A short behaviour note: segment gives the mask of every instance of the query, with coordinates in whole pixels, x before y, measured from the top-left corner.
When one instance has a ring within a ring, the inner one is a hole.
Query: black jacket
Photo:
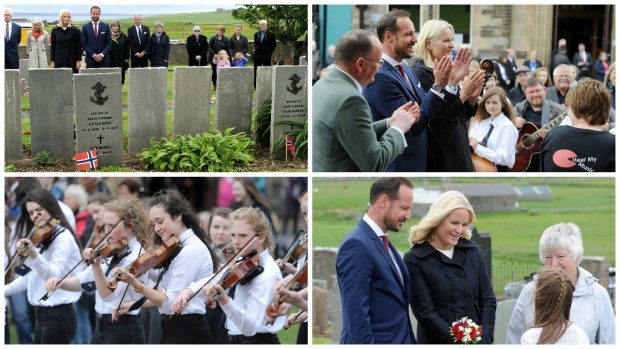
[[[269,30],[267,30],[264,38],[261,43],[260,36],[260,30],[254,34],[254,42],[255,46],[253,59],[254,58],[255,65],[269,65],[271,62],[271,58],[274,51],[276,47],[276,38],[274,33]]]
[[[112,47],[109,53],[110,57],[110,67],[117,67],[126,68],[129,64],[124,62],[129,59],[129,48],[127,40],[127,36],[123,33],[120,34],[116,41],[112,40]]]
[[[143,52],[144,51],[148,52],[150,43],[150,31],[148,27],[149,26],[141,25],[142,34],[138,40],[138,34],[135,25],[128,28],[127,32],[128,44],[130,48],[131,52],[131,56],[134,57],[135,53]]]
[[[447,257],[432,246],[428,242],[413,246],[410,251],[403,257],[412,281],[411,304],[413,313],[418,321],[416,338],[419,344],[448,344],[453,342],[448,330],[453,322],[464,317],[468,317],[482,327],[482,343],[491,344],[493,341],[496,301],[492,288],[492,284],[480,250],[476,244],[470,240],[460,239],[454,250],[453,260]]]
[[[240,52],[245,56],[247,53],[249,49],[249,43],[247,37],[243,35],[240,35],[240,37],[237,41],[236,35],[232,35],[229,40],[230,44],[230,48],[233,56],[238,52]]]
[[[150,40],[150,45],[149,58],[151,62],[151,67],[168,67],[169,54],[170,50],[170,39],[168,35],[164,31],[160,38],[159,43],[155,33],[152,34]]]
[[[188,54],[189,63],[187,64],[190,66],[209,66],[208,53],[209,46],[208,39],[204,36],[200,34],[198,39],[193,35],[189,35],[186,41],[186,47]],[[199,63],[195,58],[197,55],[201,56],[201,60]]]
[[[75,68],[76,62],[81,60],[82,57],[81,50],[80,31],[77,27],[73,26],[63,29],[57,26],[52,29],[51,36],[51,47],[50,49],[51,59],[54,63],[56,68],[72,68],[74,73],[79,72]]]

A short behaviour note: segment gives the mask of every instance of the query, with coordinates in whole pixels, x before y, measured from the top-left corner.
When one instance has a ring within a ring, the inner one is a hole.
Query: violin
[[[103,225],[99,227],[96,226],[93,231],[86,245],[87,248],[96,249],[99,244],[104,240],[103,238],[99,238],[98,236],[103,235],[104,230],[104,226]]]
[[[179,240],[177,236],[172,235],[167,241],[155,248],[142,254],[140,257],[129,266],[128,272],[137,277],[139,277],[151,269],[156,268],[154,269],[160,268],[170,259],[179,246]],[[107,286],[112,291],[116,289],[120,280],[122,274],[114,272],[116,273],[108,283]]]
[[[217,258],[216,259],[219,265],[223,266],[233,259],[235,255],[235,251],[232,242],[222,247],[218,250],[215,253]]]
[[[252,251],[247,257],[243,257],[238,260],[226,270],[224,274],[217,284],[221,286],[225,290],[230,288],[234,286],[240,282],[243,278],[252,273],[255,269],[259,267],[260,259],[260,255],[256,251]],[[214,307],[212,303],[213,300],[209,300],[209,305]]]
[[[94,250],[90,262],[95,259],[100,258],[104,259],[114,255],[121,254],[119,253],[128,248],[128,241],[124,238],[120,240],[115,242],[110,242],[109,239],[104,242],[106,243],[101,244],[96,248]]]
[[[290,281],[284,286],[284,289],[294,291],[298,291],[307,285],[307,263],[305,263],[294,275]],[[281,306],[283,302],[283,297],[281,293],[277,292],[273,303],[269,305],[266,309],[266,313],[271,316],[276,317],[280,314],[281,310]]]
[[[57,225],[60,224],[60,220],[53,218],[42,226],[34,226],[26,237],[26,239],[30,240],[34,245],[38,245],[47,241],[52,235]],[[28,249],[28,245],[24,245],[20,248],[16,248],[16,252],[11,257],[5,268],[5,282],[7,281],[12,267],[16,260],[23,260]],[[20,258],[16,259],[17,255]]]
[[[307,252],[307,247],[308,243],[307,238],[308,238],[307,233],[302,231],[289,247],[286,254],[282,259],[283,262],[288,263],[293,263],[299,259],[303,255]]]

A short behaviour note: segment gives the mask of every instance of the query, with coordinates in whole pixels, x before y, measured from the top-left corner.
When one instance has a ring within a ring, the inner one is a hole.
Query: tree
[[[244,7],[233,10],[232,14],[235,19],[242,20],[247,23],[251,23],[252,27],[258,30],[258,25],[259,21],[265,19],[268,23],[269,29],[275,33],[276,39],[289,48],[290,59],[295,55],[295,46],[298,39],[307,32],[307,20],[308,14],[307,9],[307,5],[244,5]]]

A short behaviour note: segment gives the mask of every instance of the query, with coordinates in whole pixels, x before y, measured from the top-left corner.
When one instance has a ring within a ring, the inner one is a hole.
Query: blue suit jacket
[[[427,131],[429,119],[431,115],[430,109],[434,106],[430,104],[445,103],[432,93],[425,93],[415,75],[409,66],[403,64],[403,69],[408,77],[411,84],[407,83],[397,69],[390,64],[386,62],[375,75],[374,82],[365,87],[363,94],[371,109],[373,121],[389,118],[394,111],[409,101],[417,102],[421,112],[419,121],[415,124],[411,128],[405,135],[408,145],[400,156],[394,160],[388,171],[421,172],[426,171],[428,138]]]
[[[87,67],[108,67],[110,62],[109,52],[112,48],[111,31],[109,25],[103,22],[99,21],[98,26],[99,35],[95,39],[92,22],[90,21],[82,25],[81,36],[81,43],[83,48],[86,52],[86,59]],[[103,54],[104,58],[102,62],[95,62],[92,56],[95,54]]]
[[[368,344],[373,343],[396,344],[407,344],[416,343],[409,318],[410,276],[402,259],[394,247],[390,244],[391,249],[402,273],[404,285],[400,280],[397,270],[381,239],[375,234],[367,223],[361,220],[359,224],[345,237],[338,252],[336,263],[338,282],[340,288],[343,316],[343,326],[340,340],[340,344]]]
[[[21,41],[21,28],[17,23],[12,23],[11,28],[11,36],[8,42],[5,38],[5,69],[19,69],[19,63],[18,48]]]

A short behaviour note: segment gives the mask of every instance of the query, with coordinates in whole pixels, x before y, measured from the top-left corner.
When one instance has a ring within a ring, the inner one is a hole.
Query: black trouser
[[[161,316],[157,308],[151,307],[146,308],[142,308],[140,312],[139,317],[145,332],[145,338],[147,344],[161,344]]]
[[[281,344],[276,334],[270,333],[258,333],[252,336],[236,335],[229,336],[230,344]]]
[[[215,344],[229,344],[228,333],[224,325],[226,319],[222,317],[226,316],[218,303],[217,303],[216,307],[212,309],[208,308],[206,315],[207,322],[210,329],[213,334]]]
[[[51,307],[34,307],[35,317],[35,326],[34,330],[35,344],[69,344],[75,334],[77,326],[76,315],[72,304],[63,304]]]
[[[302,322],[299,327],[299,329],[296,344],[308,344],[308,323],[306,322]]]
[[[91,338],[90,344],[145,344],[145,336],[143,327],[137,315],[124,315],[112,323],[111,314],[96,314],[96,326]]]
[[[132,52],[131,63],[131,68],[137,68],[144,67],[148,67],[148,58],[146,54],[142,57],[139,57],[133,56],[134,52]]]
[[[213,336],[207,322],[206,318],[204,314],[187,314],[185,315],[176,315],[172,316],[168,315],[162,315],[161,321],[162,331],[162,344],[213,344]]]
[[[217,64],[211,63],[212,71],[212,81],[214,88],[217,88]]]

